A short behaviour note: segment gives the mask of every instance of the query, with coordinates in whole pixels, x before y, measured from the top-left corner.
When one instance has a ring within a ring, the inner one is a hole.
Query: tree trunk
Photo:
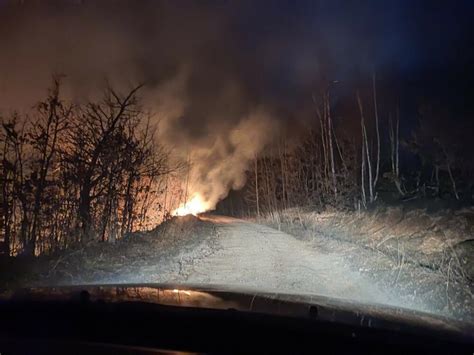
[[[91,198],[90,194],[92,189],[90,184],[91,183],[87,182],[83,184],[80,194],[79,210],[79,214],[81,225],[81,241],[88,241],[93,239],[93,233],[91,213]]]
[[[255,157],[255,190],[256,200],[257,216],[260,217],[260,213],[259,196],[258,177],[258,159],[256,155]]]
[[[327,181],[328,177],[327,170],[329,164],[328,163],[328,153],[326,138],[327,136],[325,127],[326,113],[326,107],[324,104],[323,109],[323,113],[322,115],[318,109],[318,111],[319,119],[320,117],[321,135],[322,150],[323,156],[323,164],[324,188],[326,191],[327,187]]]
[[[334,196],[334,198],[337,199],[337,185],[335,169],[334,152],[332,138],[332,121],[330,111],[329,93],[328,95],[327,93],[326,102],[327,108],[326,110],[328,123],[327,125],[328,131],[327,129],[330,159],[331,169],[331,174]]]
[[[283,151],[282,153],[281,146],[279,145],[280,166],[281,171],[282,189],[282,207],[285,208],[287,207],[286,198],[287,194],[286,187],[286,177],[284,159],[285,152],[285,148],[283,145]]]
[[[362,203],[365,209],[367,200],[366,198],[365,183],[365,174],[366,176],[365,169],[365,159],[364,140],[362,140],[361,151],[361,185]]]
[[[10,227],[10,211],[9,198],[10,192],[8,189],[8,175],[6,172],[6,167],[4,167],[4,173],[2,179],[2,218],[4,234],[4,240],[3,251],[6,255],[10,255],[10,236],[11,232]]]
[[[362,142],[362,146],[365,150],[367,168],[368,176],[369,196],[369,200],[371,203],[374,202],[373,179],[372,172],[372,168],[368,143],[368,138],[366,129],[362,102],[359,94],[357,91],[357,99],[361,117]]]
[[[369,181],[369,200],[372,204],[374,201],[374,191],[373,182],[372,167],[369,149],[368,143],[368,139],[365,127],[365,123],[363,127],[363,128],[365,144],[365,147],[367,159],[368,183]]]
[[[454,194],[456,199],[458,200],[460,199],[457,190],[456,185],[452,172],[451,167],[449,161],[447,164],[447,168],[449,176],[451,181]]]
[[[378,112],[377,101],[376,80],[376,76],[374,72],[373,77],[373,88],[374,110],[375,118],[376,130],[377,148],[376,165],[376,169],[374,181],[373,185],[375,189],[378,181],[380,165],[380,140],[379,121]]]

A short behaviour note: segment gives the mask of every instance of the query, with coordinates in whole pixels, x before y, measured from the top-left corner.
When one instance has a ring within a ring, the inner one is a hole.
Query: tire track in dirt
[[[303,242],[287,234],[269,227],[229,217],[219,216],[202,216],[203,220],[213,223],[218,231],[219,238],[218,242],[219,248],[212,254],[196,263],[190,264],[190,268],[184,272],[187,276],[185,280],[177,280],[192,284],[202,284],[212,286],[224,286],[239,287],[261,291],[282,293],[311,294],[399,306],[398,298],[386,290],[381,289],[375,284],[353,269],[345,262],[344,256],[337,253],[327,253],[310,248]]]

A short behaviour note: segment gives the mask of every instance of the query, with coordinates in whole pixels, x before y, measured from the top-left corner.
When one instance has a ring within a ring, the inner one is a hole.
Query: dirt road
[[[221,285],[239,286],[251,289],[284,293],[315,294],[369,302],[398,305],[397,299],[386,291],[380,289],[373,283],[351,268],[341,255],[325,253],[311,248],[304,242],[272,228],[233,218],[221,216],[208,216],[201,218],[216,225],[219,248],[212,254],[196,263],[191,264],[183,270],[184,280],[180,277],[175,281],[184,281],[194,284]]]
[[[21,268],[11,266],[9,270],[17,270],[19,275],[8,273],[11,278],[3,281],[7,288],[94,284],[164,283],[169,284],[227,287],[249,291],[319,295],[387,305],[399,306],[449,315],[453,312],[446,305],[444,288],[437,292],[438,281],[430,283],[423,291],[418,285],[421,276],[432,271],[417,269],[412,272],[406,272],[407,266],[397,268],[390,259],[377,253],[352,244],[317,235],[309,239],[300,239],[270,227],[229,217],[209,215],[198,218],[190,216],[171,219],[149,232],[137,233],[114,244],[96,244],[33,262],[21,272]],[[468,298],[459,305],[456,315],[470,314]]]
[[[152,283],[223,287],[249,291],[318,295],[414,309],[470,321],[474,319],[471,290],[446,281],[443,274],[435,270],[407,263],[400,263],[386,255],[351,242],[314,232],[304,238],[296,234],[289,235],[271,227],[229,217],[209,215],[198,218],[191,216],[172,218],[149,232],[137,232],[112,244],[96,243],[26,262],[22,259],[14,258],[6,260],[7,265],[0,265],[0,269],[12,271],[0,274],[0,290],[27,287],[98,284],[143,284]]]

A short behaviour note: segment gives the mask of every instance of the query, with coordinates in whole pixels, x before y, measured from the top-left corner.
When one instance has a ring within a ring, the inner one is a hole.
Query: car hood
[[[319,321],[398,331],[422,333],[427,333],[439,332],[450,337],[458,337],[471,340],[474,333],[474,327],[470,324],[444,317],[408,309],[376,304],[361,303],[344,299],[330,298],[323,296],[258,292],[253,290],[235,289],[227,287],[201,286],[149,285],[133,285],[95,285],[31,288],[5,292],[0,295],[0,303],[9,302],[41,301],[74,302],[100,302],[113,303],[136,302],[166,306],[188,307],[219,310],[229,310],[270,314],[280,316],[302,318],[312,318]]]

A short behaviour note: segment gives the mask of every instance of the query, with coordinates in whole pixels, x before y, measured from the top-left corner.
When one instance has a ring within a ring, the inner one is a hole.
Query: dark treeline
[[[61,77],[53,78],[52,85],[45,100],[37,104],[32,111],[25,115],[13,114],[8,117],[1,117],[0,138],[0,166],[1,208],[0,231],[3,242],[1,247],[6,254],[15,255],[21,254],[34,255],[51,252],[77,244],[100,240],[112,242],[134,230],[147,228],[150,218],[159,213],[164,214],[162,203],[155,201],[163,189],[164,178],[178,168],[170,165],[168,151],[156,141],[156,129],[149,114],[141,108],[137,95],[141,87],[137,86],[125,93],[119,93],[108,86],[99,101],[76,104],[64,100],[61,95]]]
[[[271,213],[286,208],[305,206],[315,210],[331,208],[356,210],[373,206],[380,202],[393,203],[431,198],[450,201],[457,205],[472,204],[474,176],[471,152],[472,119],[468,116],[460,117],[454,108],[448,108],[441,102],[421,102],[411,114],[415,119],[408,119],[406,110],[402,112],[400,108],[403,103],[392,99],[377,87],[377,79],[374,75],[363,90],[354,90],[352,94],[337,102],[331,96],[331,86],[313,97],[315,108],[314,120],[306,124],[304,136],[296,141],[284,137],[266,151],[257,156],[248,172],[248,181],[242,194],[233,193],[218,206],[221,212],[239,215]]]
[[[122,94],[107,86],[99,100],[75,104],[62,98],[60,78],[55,78],[46,98],[25,115],[17,113],[1,117],[0,138],[0,253],[36,255],[94,241],[113,242],[133,231],[146,229],[164,220],[183,198],[183,191],[175,173],[182,172],[184,166],[172,162],[169,151],[158,141],[156,123],[139,102],[140,85]],[[417,107],[415,124],[407,118],[407,111],[399,100],[390,100],[390,94],[378,89],[375,74],[368,86],[334,102],[331,86],[313,95],[314,115],[298,138],[281,136],[278,140],[257,155],[248,168],[246,186],[219,204],[218,211],[230,214],[263,214],[287,208],[304,206],[314,209],[358,209],[367,208],[379,202],[405,201],[420,198],[438,198],[472,204],[474,169],[470,152],[473,121],[439,102],[425,102]]]

